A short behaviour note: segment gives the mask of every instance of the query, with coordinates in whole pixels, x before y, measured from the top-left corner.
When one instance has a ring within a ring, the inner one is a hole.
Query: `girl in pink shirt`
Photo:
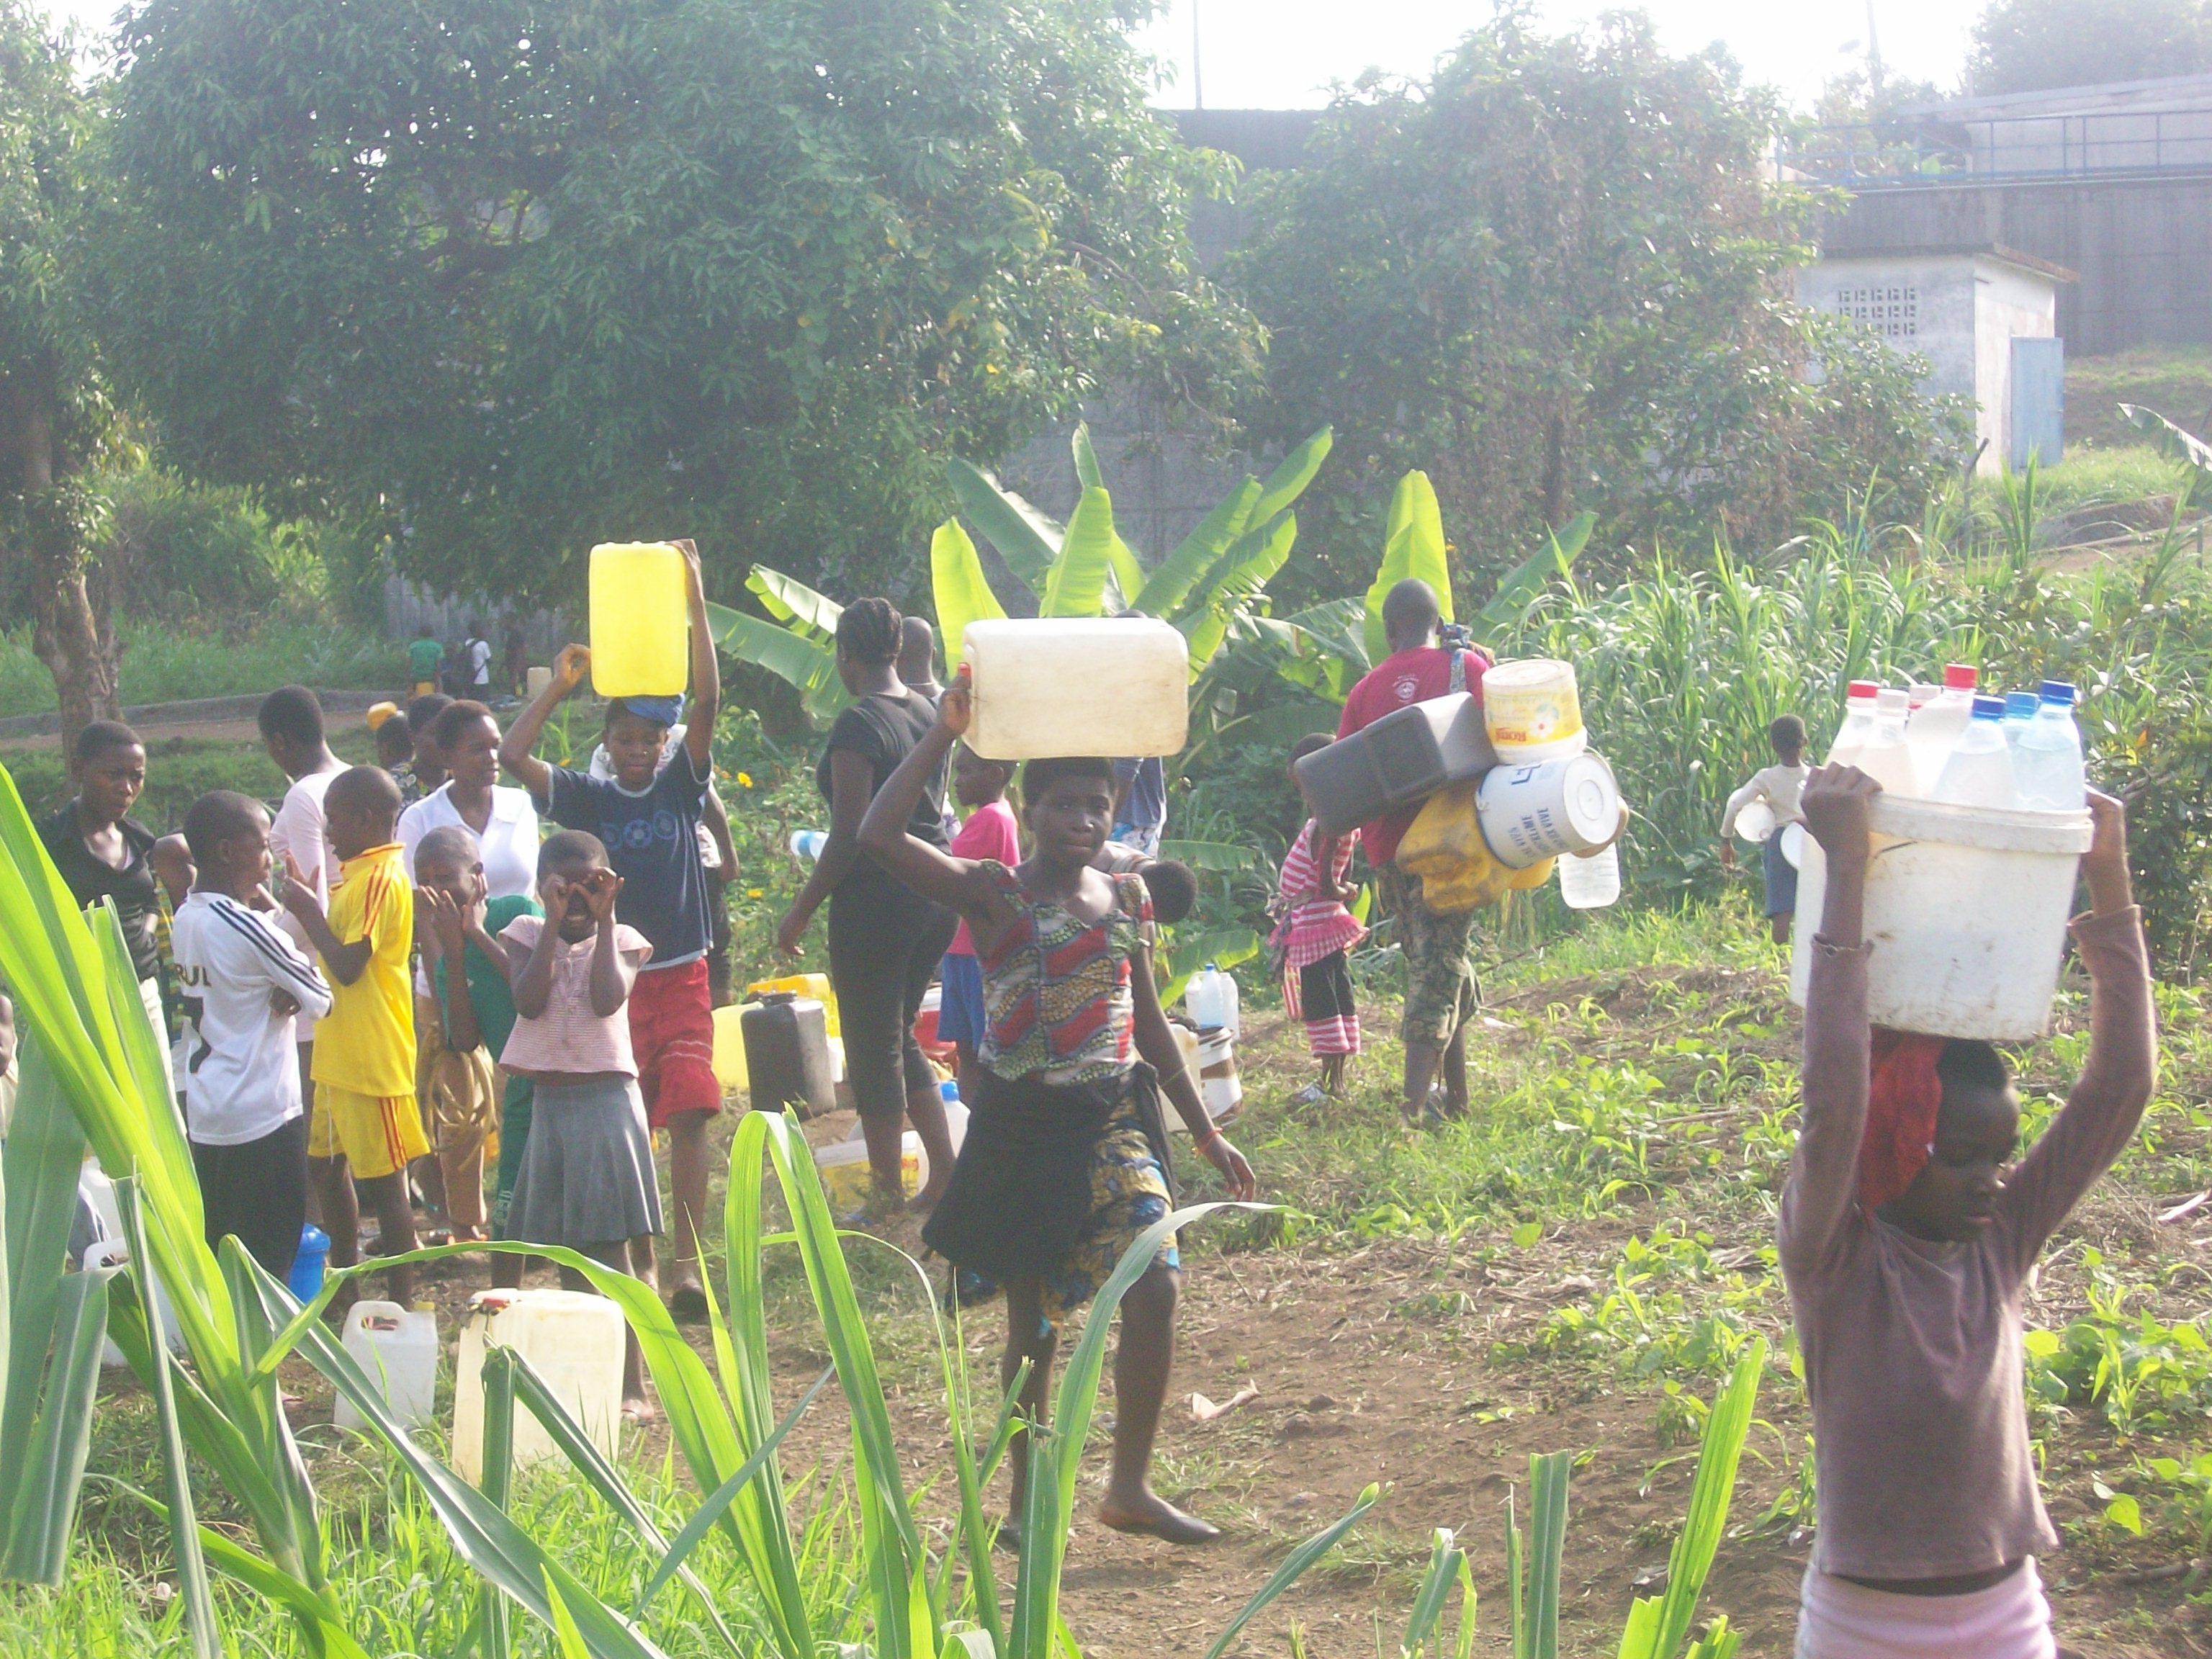
[[[616,902],[623,884],[596,836],[568,830],[548,838],[538,854],[538,895],[546,916],[516,916],[501,933],[518,1018],[501,1058],[506,1069],[533,1079],[535,1101],[529,1142],[510,1201],[507,1237],[538,1243],[562,1245],[651,1282],[652,1237],[663,1229],[659,1189],[625,1006],[652,948],[641,933],[616,921]],[[635,1421],[648,1415],[640,1348],[633,1331],[625,1344],[624,1412]],[[569,1289],[589,1289],[581,1275],[564,1267],[562,1281]]]
[[[951,842],[951,855],[977,860],[994,860],[1011,868],[1022,862],[1017,820],[1005,797],[1012,775],[1012,763],[981,757],[963,745],[956,751],[952,780],[957,799],[971,812]],[[940,963],[939,1040],[953,1043],[958,1056],[957,1075],[963,1100],[970,1100],[976,1054],[987,1032],[983,987],[974,942],[968,922],[962,920]]]

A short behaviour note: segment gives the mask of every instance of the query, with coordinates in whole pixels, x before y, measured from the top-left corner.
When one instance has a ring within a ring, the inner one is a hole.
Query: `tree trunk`
[[[97,538],[100,505],[80,480],[68,476],[67,459],[58,452],[44,407],[0,376],[0,455],[13,458],[20,506],[18,555],[27,559],[33,572],[34,623],[32,647],[55,681],[65,753],[83,726],[94,720],[119,718],[118,650],[113,628],[113,582],[94,567],[90,550]]]
[[[66,753],[82,727],[94,720],[119,720],[118,659],[107,583],[88,575],[82,558],[57,565],[36,557],[36,618],[33,647],[54,679],[58,698],[63,744]]]

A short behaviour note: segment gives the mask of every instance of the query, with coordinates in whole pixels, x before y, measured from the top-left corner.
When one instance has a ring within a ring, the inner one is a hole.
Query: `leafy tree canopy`
[[[1788,299],[1788,268],[1804,259],[1805,198],[1765,184],[1760,172],[1778,114],[1718,57],[1667,58],[1642,17],[1614,15],[1591,34],[1546,39],[1510,10],[1470,36],[1425,87],[1367,80],[1340,100],[1321,125],[1302,170],[1257,180],[1255,237],[1236,258],[1231,281],[1272,331],[1267,392],[1250,419],[1259,435],[1286,441],[1325,419],[1336,428],[1336,453],[1302,510],[1309,558],[1276,589],[1328,597],[1364,584],[1389,489],[1408,467],[1429,471],[1479,600],[1492,577],[1541,547],[1543,529],[1593,508],[1603,545],[1719,530],[1753,545],[1772,545],[1830,489],[1864,485],[1869,472],[1910,489],[1929,480],[1938,432],[1904,364],[1838,319],[1806,315]]]
[[[1993,0],[1976,22],[1972,84],[1976,94],[1993,94],[2188,75],[2212,69],[2212,19],[2202,0]]]
[[[1108,377],[1145,384],[1192,410],[1214,405],[1256,362],[1256,331],[1194,271],[1184,233],[1186,204],[1225,176],[1147,112],[1127,0],[480,0],[459,11],[418,0],[153,0],[129,18],[113,138],[118,191],[106,233],[116,358],[176,458],[199,477],[256,484],[293,509],[375,515],[403,531],[400,562],[435,582],[542,593],[574,583],[578,553],[595,540],[683,532],[851,591],[908,591],[927,569],[923,538],[948,506],[942,456],[1001,453]]]

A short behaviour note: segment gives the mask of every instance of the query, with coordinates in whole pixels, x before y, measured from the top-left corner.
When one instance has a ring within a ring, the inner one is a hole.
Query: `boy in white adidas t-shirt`
[[[234,1233],[259,1264],[281,1280],[288,1276],[306,1218],[307,1129],[295,1058],[295,1018],[316,1019],[330,1011],[331,992],[314,964],[271,920],[276,911],[264,885],[272,869],[269,819],[261,805],[241,794],[220,790],[199,798],[187,811],[183,828],[198,869],[193,889],[174,916],[171,940],[186,1015],[180,1075],[191,1149],[203,1196],[208,1244]]]

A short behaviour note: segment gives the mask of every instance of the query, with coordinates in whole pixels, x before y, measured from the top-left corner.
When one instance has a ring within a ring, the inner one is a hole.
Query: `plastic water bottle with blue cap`
[[[1938,774],[1931,798],[1937,802],[1979,808],[2008,810],[2018,804],[2013,759],[2002,729],[2004,703],[2001,697],[1978,695],[1972,698],[1970,717]]]
[[[2046,680],[2041,685],[2038,711],[2019,738],[2014,765],[2018,806],[2032,810],[2078,811],[2086,806],[2086,784],[2083,749],[2073,711],[2076,689],[2070,683]]]
[[[814,830],[800,830],[792,832],[789,843],[790,848],[794,856],[811,861],[817,860],[827,839],[826,832]]]
[[[2004,695],[2005,709],[2002,726],[2008,747],[2016,757],[2021,736],[2034,719],[2040,706],[2040,700],[2037,693],[2031,691],[2011,691]]]

